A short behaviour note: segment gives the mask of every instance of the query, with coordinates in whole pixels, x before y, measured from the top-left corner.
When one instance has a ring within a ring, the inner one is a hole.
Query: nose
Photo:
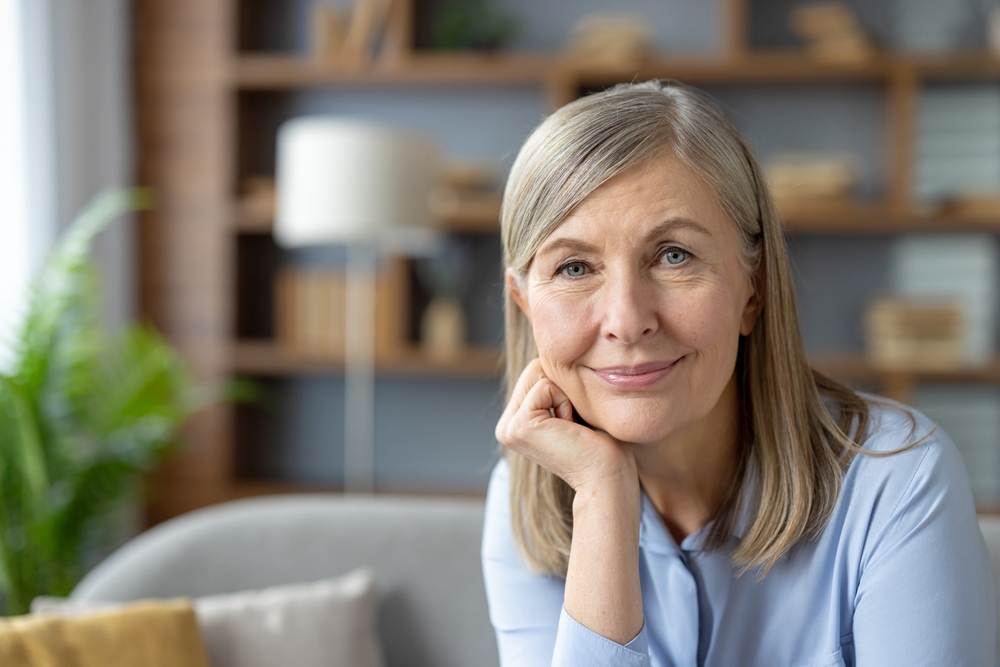
[[[657,314],[657,299],[651,284],[637,272],[630,271],[610,276],[602,289],[601,310],[602,333],[606,338],[630,345],[638,342],[643,338],[656,332],[659,328],[659,320]]]

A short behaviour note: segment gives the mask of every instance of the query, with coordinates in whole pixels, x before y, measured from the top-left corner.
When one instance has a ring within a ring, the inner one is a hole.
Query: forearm
[[[626,644],[640,632],[643,624],[642,600],[638,568],[638,553],[640,498],[638,479],[625,470],[620,477],[593,488],[578,488],[573,508],[574,512],[573,536],[566,581],[564,603],[567,613],[585,627],[619,644]]]

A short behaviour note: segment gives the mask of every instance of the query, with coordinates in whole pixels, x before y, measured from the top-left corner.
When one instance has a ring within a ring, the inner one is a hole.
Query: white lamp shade
[[[313,116],[288,120],[279,128],[277,140],[277,197],[274,236],[280,244],[287,247],[339,244],[401,245],[397,239],[434,224],[428,205],[428,197],[438,171],[439,153],[434,142],[419,134],[363,121],[335,117]]]

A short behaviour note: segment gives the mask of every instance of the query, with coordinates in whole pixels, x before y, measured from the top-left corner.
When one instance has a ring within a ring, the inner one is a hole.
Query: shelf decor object
[[[961,329],[963,333],[961,361],[967,365],[986,365],[994,356],[994,335],[996,324],[996,287],[1000,271],[997,258],[1000,253],[994,236],[983,234],[931,234],[901,238],[894,243],[890,251],[889,271],[891,286],[895,294],[912,299],[950,299],[960,306],[962,313]]]
[[[466,345],[466,320],[461,301],[466,295],[473,271],[473,258],[470,248],[463,240],[452,238],[445,242],[435,256],[415,264],[417,276],[432,297],[421,319],[421,345],[430,358],[447,361],[459,358]]]
[[[772,195],[780,213],[785,217],[812,211],[848,210],[860,206],[854,195],[858,179],[856,158],[850,154],[779,153],[770,157],[764,164],[765,173],[771,188]]]
[[[877,51],[870,37],[864,30],[858,18],[851,8],[840,2],[823,2],[815,4],[798,5],[792,11],[789,17],[790,28],[805,41],[808,55],[820,63],[833,64],[849,64],[864,63],[877,57]]]
[[[345,363],[345,491],[372,492],[374,485],[375,278],[380,254],[421,254],[433,248],[436,239],[428,204],[439,161],[437,145],[420,135],[372,123],[329,116],[290,119],[279,128],[277,143],[277,195],[274,237],[285,248],[344,246],[347,251]]]
[[[647,18],[638,13],[595,13],[585,15],[575,23],[571,30],[565,49],[578,65],[584,65],[596,67],[615,67],[630,68],[638,66],[652,50],[655,34]]]
[[[949,370],[962,367],[965,361],[964,346],[965,333],[964,328],[965,320],[962,303],[956,299],[904,299],[883,297],[876,300],[869,306],[866,315],[866,334],[869,361],[874,368],[890,371]]]

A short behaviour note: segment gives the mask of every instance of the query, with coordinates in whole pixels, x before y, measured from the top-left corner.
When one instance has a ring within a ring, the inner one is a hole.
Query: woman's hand
[[[608,435],[574,422],[572,406],[566,394],[545,376],[540,362],[536,358],[522,373],[496,429],[497,440],[563,479],[576,491],[573,506],[573,534],[564,593],[564,609],[576,621],[603,636],[624,645],[637,636],[643,625],[642,597],[638,569],[640,494],[636,464],[631,444],[617,442]]]
[[[520,376],[507,406],[497,425],[495,435],[499,442],[526,457],[562,479],[579,493],[584,489],[595,489],[609,483],[620,483],[631,478],[639,485],[631,444],[617,442],[605,433],[594,430],[573,421],[573,407],[566,394],[545,375],[540,361],[536,357],[525,369]]]

